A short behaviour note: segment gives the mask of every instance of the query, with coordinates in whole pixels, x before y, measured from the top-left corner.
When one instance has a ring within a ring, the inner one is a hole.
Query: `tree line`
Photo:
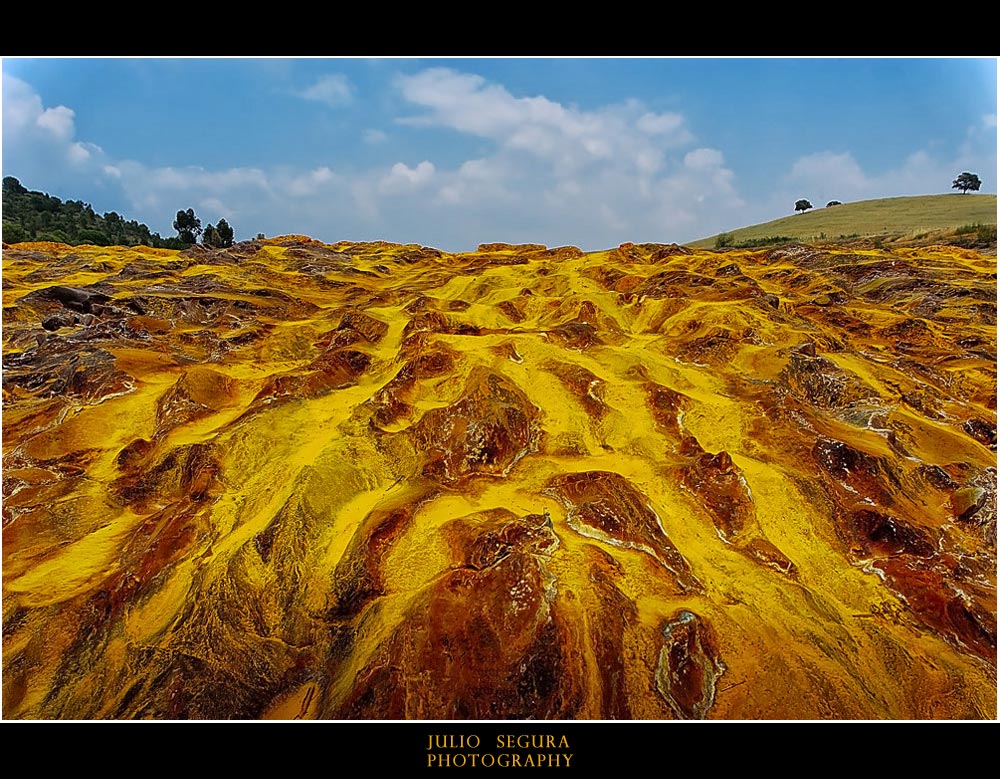
[[[164,237],[135,220],[127,220],[114,211],[98,215],[89,203],[77,200],[63,200],[42,192],[27,190],[16,178],[8,176],[2,180],[2,240],[7,243],[27,241],[52,241],[70,245],[91,244],[101,246],[130,246],[143,245],[157,248],[184,249],[198,242],[200,236],[204,245],[217,248],[232,246],[235,232],[225,219],[202,229],[201,222],[191,209],[178,211],[173,227],[179,232],[176,237]]]
[[[232,246],[234,237],[233,229],[224,218],[220,219],[217,225],[210,224],[202,230],[201,221],[195,214],[191,208],[178,211],[173,226],[177,231],[180,239],[188,244],[196,244],[199,234],[202,238],[202,243],[207,246],[215,248],[224,248]]]

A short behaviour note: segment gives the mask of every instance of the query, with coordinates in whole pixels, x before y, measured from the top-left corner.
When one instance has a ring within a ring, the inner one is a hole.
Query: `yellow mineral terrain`
[[[588,254],[572,247],[490,244],[465,254],[383,242],[326,244],[288,235],[213,251],[16,244],[3,250],[3,717],[14,719],[300,719],[975,719],[996,717],[996,261],[967,250],[786,247],[725,253],[646,243]]]

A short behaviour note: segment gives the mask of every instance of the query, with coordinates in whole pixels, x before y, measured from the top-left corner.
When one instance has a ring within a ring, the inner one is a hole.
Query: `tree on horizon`
[[[964,195],[970,190],[975,191],[979,191],[981,185],[981,181],[977,174],[969,172],[962,172],[953,182],[952,189],[961,189]]]
[[[193,244],[197,243],[197,238],[202,232],[201,223],[200,219],[196,216],[192,208],[185,210],[179,210],[173,223],[173,227],[178,233],[179,239],[188,244]]]

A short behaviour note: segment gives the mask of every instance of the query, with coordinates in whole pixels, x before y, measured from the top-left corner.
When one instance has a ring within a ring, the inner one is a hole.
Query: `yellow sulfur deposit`
[[[3,251],[3,714],[4,718],[891,719],[996,718],[996,259],[952,247],[889,250],[800,246],[723,253],[644,243],[588,254],[572,247],[490,244],[463,255],[383,242],[324,244],[297,235],[215,251],[18,244]]]

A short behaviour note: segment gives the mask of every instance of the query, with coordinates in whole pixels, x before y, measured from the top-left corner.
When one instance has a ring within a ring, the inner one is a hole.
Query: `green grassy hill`
[[[853,202],[831,207],[818,207],[813,210],[728,232],[730,245],[737,246],[742,242],[778,237],[805,242],[835,241],[867,237],[920,239],[926,235],[940,231],[961,232],[960,228],[971,225],[997,225],[997,194],[962,194],[948,194],[891,198]],[[716,246],[719,235],[715,235],[687,244],[693,248],[710,248]]]

